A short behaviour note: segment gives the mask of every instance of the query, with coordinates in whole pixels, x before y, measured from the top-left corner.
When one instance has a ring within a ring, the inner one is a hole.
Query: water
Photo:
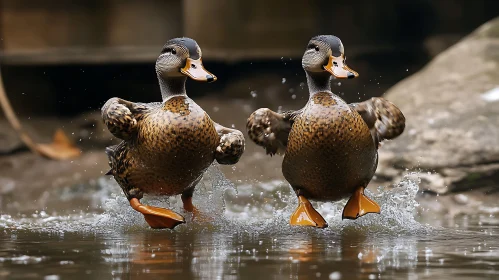
[[[142,201],[153,205],[170,207],[185,215],[188,223],[177,227],[174,231],[149,229],[140,214],[131,209],[116,183],[108,178],[100,178],[89,192],[82,191],[80,187],[68,188],[53,199],[74,201],[91,198],[90,206],[83,210],[66,209],[55,212],[49,210],[0,216],[0,279],[143,279],[168,278],[177,279],[478,279],[499,279],[499,273],[499,220],[491,213],[455,217],[435,216],[424,210],[416,201],[419,181],[416,174],[407,177],[394,187],[368,193],[383,207],[380,215],[368,215],[354,221],[341,221],[341,210],[345,202],[315,204],[329,224],[329,228],[323,229],[289,227],[288,220],[296,205],[296,199],[285,182],[277,180],[252,184],[238,183],[234,185],[219,171],[217,166],[212,166],[195,193],[194,202],[205,215],[205,219],[192,221],[191,216],[181,211],[181,203],[177,197],[171,199],[148,197]]]

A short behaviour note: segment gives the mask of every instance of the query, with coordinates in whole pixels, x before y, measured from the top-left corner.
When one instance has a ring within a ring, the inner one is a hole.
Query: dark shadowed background
[[[354,83],[344,83],[338,91],[350,93],[343,96],[349,101],[358,100],[357,91],[363,96],[379,96],[395,83],[417,71],[433,57],[486,21],[499,14],[499,0],[413,0],[353,1],[335,0],[288,1],[180,0],[147,1],[85,0],[70,1],[62,0],[41,1],[21,0],[0,0],[0,61],[8,94],[17,112],[24,115],[74,116],[84,111],[98,109],[108,98],[116,96],[137,101],[156,101],[160,97],[154,70],[154,63],[163,44],[172,37],[185,36],[194,38],[201,46],[206,67],[218,76],[218,82],[211,85],[188,83],[189,96],[212,95],[239,98],[249,98],[251,90],[258,92],[265,105],[278,106],[281,98],[288,99],[294,94],[299,98],[306,98],[306,92],[295,88],[305,81],[300,59],[308,40],[317,34],[335,34],[343,40],[351,67],[360,73],[360,78]],[[286,78],[286,85],[280,86],[282,78]]]

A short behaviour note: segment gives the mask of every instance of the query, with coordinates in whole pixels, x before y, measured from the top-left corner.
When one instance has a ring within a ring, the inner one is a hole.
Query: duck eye
[[[163,53],[167,53],[176,54],[176,50],[173,48],[165,48],[163,51]]]
[[[316,45],[312,44],[308,46],[308,49],[316,49],[314,50],[319,51],[319,47]]]

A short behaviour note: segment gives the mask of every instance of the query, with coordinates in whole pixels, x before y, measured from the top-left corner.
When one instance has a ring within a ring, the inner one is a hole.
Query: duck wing
[[[135,103],[115,97],[108,100],[103,107],[101,111],[103,120],[111,133],[116,137],[123,140],[129,140],[136,134],[137,130],[138,121],[142,116],[144,112],[148,109],[148,105],[141,103]]]
[[[284,154],[287,145],[289,133],[290,133],[294,120],[301,112],[301,110],[295,111],[290,111],[279,113],[273,111],[267,108],[261,108],[251,114],[247,122],[247,131],[250,139],[258,145],[264,147],[267,154],[273,155],[276,154]]]
[[[405,117],[398,107],[389,101],[383,98],[374,97],[366,101],[358,103],[349,104],[351,108],[357,111],[361,116],[370,129],[376,144],[384,140],[394,139],[395,138],[402,134],[405,128]]]
[[[244,152],[245,146],[245,141],[244,136],[241,131],[225,127],[217,123],[214,123],[216,131],[220,137],[220,142],[215,152],[215,157],[218,163],[223,164],[233,164],[237,163]]]

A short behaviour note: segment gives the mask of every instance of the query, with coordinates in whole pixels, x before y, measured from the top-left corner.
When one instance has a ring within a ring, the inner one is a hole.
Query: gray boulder
[[[387,180],[397,180],[407,169],[424,171],[422,187],[438,193],[445,193],[478,189],[490,191],[499,191],[499,17],[485,24],[456,44],[437,56],[419,72],[397,84],[388,91],[384,97],[398,105],[406,116],[407,124],[404,134],[396,140],[387,143],[380,149],[380,165],[378,177]]]

